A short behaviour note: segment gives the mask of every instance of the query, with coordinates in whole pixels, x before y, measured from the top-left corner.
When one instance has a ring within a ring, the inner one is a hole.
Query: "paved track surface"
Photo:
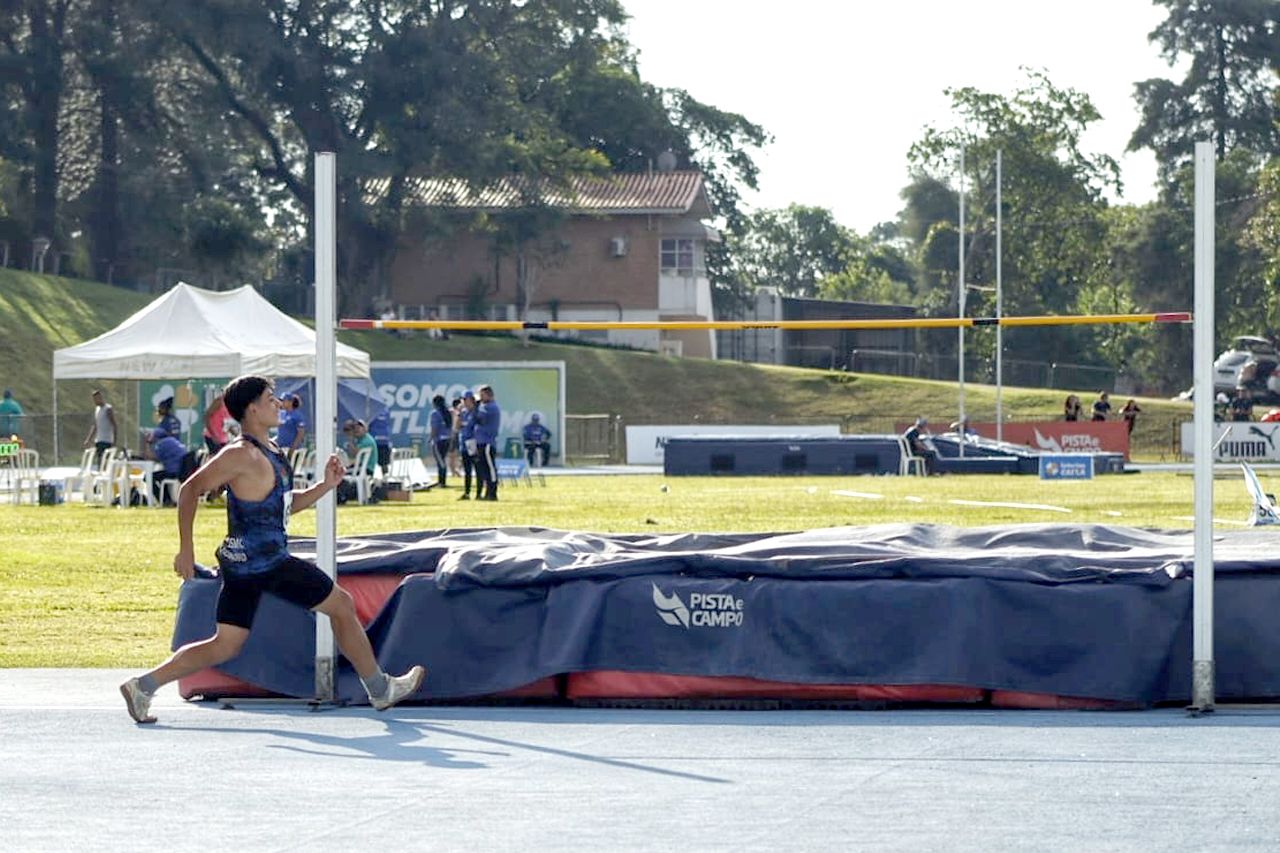
[[[127,673],[108,670],[0,670],[0,848],[7,851],[224,850],[234,851],[827,850],[1268,850],[1280,850],[1280,711],[1226,710],[1194,720],[1178,710],[1114,713],[963,710],[726,712],[534,708],[406,707],[379,714],[364,706],[314,711],[303,705],[253,705],[227,710],[214,703],[184,703],[169,686],[157,698],[158,725],[135,726],[115,688]]]

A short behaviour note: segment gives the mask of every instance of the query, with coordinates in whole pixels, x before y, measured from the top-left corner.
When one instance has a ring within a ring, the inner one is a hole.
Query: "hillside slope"
[[[679,359],[642,352],[537,341],[525,345],[512,337],[455,335],[446,341],[432,340],[421,334],[402,337],[386,332],[342,332],[339,339],[369,351],[374,360],[475,361],[563,360],[567,365],[568,412],[619,414],[626,423],[839,423],[848,432],[886,431],[921,413],[937,424],[953,420],[959,397],[954,383],[696,359]],[[155,297],[100,284],[0,269],[0,386],[11,388],[32,418],[30,424],[38,445],[47,443],[48,416],[52,409],[51,364],[54,349],[82,342],[112,328]],[[88,394],[92,385],[103,385],[125,415],[132,411],[131,383],[59,382],[60,410],[66,414],[62,446],[76,448],[87,426]],[[1190,416],[1189,404],[1140,399],[1144,412],[1134,439],[1140,455],[1152,457],[1168,451],[1176,423]],[[1005,388],[1004,407],[1007,419],[1046,419],[1059,415],[1065,390]],[[995,388],[973,384],[966,386],[966,407],[974,421],[994,418]],[[1078,392],[1088,404],[1093,394],[1087,389]]]

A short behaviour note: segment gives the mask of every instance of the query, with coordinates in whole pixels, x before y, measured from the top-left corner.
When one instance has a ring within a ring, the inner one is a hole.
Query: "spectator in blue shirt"
[[[188,450],[182,442],[172,435],[157,427],[150,436],[146,444],[152,458],[162,465],[162,472],[154,472],[152,480],[153,495],[160,500],[162,496],[161,484],[164,479],[173,479],[183,481],[196,470],[195,453]]]
[[[390,419],[388,410],[384,409],[368,421],[368,432],[373,437],[376,448],[376,457],[378,465],[382,468],[384,474],[390,470],[392,442],[391,443]]]
[[[483,500],[497,501],[496,444],[501,425],[501,411],[494,397],[493,389],[487,384],[479,387],[479,403],[476,410],[475,425],[475,438],[477,449],[476,469],[478,478],[484,489]]]
[[[157,429],[167,435],[181,439],[182,428],[179,419],[173,414],[174,398],[170,396],[160,401],[156,408],[159,418]]]
[[[524,446],[529,466],[533,467],[535,463],[535,457],[541,452],[541,466],[545,466],[549,460],[551,431],[541,424],[539,413],[533,413],[530,417],[530,422],[524,426],[522,433]]]
[[[437,486],[446,487],[448,468],[447,461],[452,429],[452,414],[446,406],[443,395],[435,395],[432,400],[432,409],[429,419],[429,442],[437,468]]]
[[[469,500],[473,471],[476,471],[476,496],[478,500],[483,496],[482,485],[476,466],[475,414],[477,405],[474,394],[469,390],[463,393],[462,407],[458,414],[458,436],[459,452],[462,458],[464,482],[464,491],[458,500]]]
[[[295,449],[304,446],[306,434],[306,421],[301,412],[302,401],[299,395],[294,394],[281,400],[276,440],[277,447],[288,456]]]

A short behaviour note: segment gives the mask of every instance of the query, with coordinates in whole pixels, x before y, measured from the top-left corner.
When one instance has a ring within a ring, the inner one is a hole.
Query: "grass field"
[[[658,475],[548,477],[546,487],[506,488],[499,504],[456,502],[457,490],[415,494],[413,503],[339,507],[339,535],[476,526],[532,526],[602,532],[785,531],[835,526],[914,522],[971,526],[1025,523],[1092,523],[1189,530],[1192,510],[1192,478],[1170,472],[1105,476],[1092,481],[1043,482],[1031,476],[759,478],[664,478]],[[5,533],[0,546],[0,667],[132,667],[154,662],[168,650],[178,583],[170,568],[177,541],[174,510],[119,510],[68,504],[55,507],[0,507]],[[1249,505],[1240,479],[1219,481],[1215,490],[1215,516],[1225,530],[1247,519]],[[209,560],[226,527],[223,509],[205,506],[197,516],[197,560]],[[297,515],[290,532],[299,536],[314,535],[314,512]],[[1065,510],[1015,508],[972,504],[964,501],[1039,504]]]

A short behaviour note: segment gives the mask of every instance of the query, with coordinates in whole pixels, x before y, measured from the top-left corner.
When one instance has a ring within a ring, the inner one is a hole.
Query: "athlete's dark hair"
[[[245,375],[232,380],[225,387],[223,394],[224,402],[230,415],[237,421],[242,420],[248,406],[262,394],[264,390],[272,386],[271,380],[265,377],[254,375]]]

